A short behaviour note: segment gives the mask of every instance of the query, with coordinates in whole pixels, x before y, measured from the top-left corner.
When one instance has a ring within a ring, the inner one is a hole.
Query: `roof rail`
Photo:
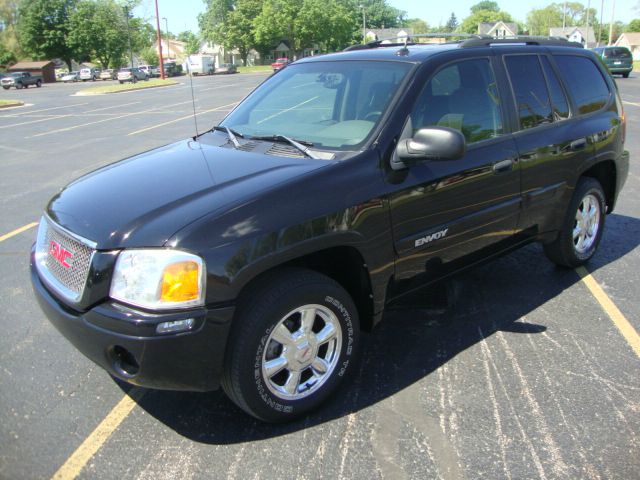
[[[479,39],[471,39],[463,41],[460,46],[462,48],[467,48],[487,46],[498,45],[531,45],[554,46],[559,46],[580,48],[584,48],[582,44],[577,42],[569,42],[565,37],[549,36],[514,36],[502,38],[486,37]]]
[[[397,36],[385,38],[365,43],[366,44],[358,44],[347,47],[342,51],[349,51],[386,47],[414,45],[419,43],[412,40],[415,38],[447,38],[451,37],[456,38],[464,38],[481,40],[494,38],[485,35],[449,32],[443,32],[439,33],[432,33],[412,34],[407,36],[404,41],[398,42],[399,38]]]

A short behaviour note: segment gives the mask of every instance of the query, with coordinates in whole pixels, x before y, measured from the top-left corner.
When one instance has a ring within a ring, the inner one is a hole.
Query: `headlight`
[[[136,306],[152,309],[163,309],[184,308],[204,305],[204,295],[206,287],[206,282],[204,261],[198,256],[185,252],[167,249],[145,250],[125,250],[120,253],[117,259],[110,290],[111,298]]]

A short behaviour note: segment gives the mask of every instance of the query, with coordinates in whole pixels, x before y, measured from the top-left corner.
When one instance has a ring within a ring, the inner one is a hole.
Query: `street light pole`
[[[165,17],[163,17],[164,22],[165,20],[165,25],[166,35],[165,35],[167,43],[167,59],[169,60],[171,55],[170,54],[170,42],[168,24],[168,19]]]
[[[613,33],[614,16],[615,10],[615,0],[613,0],[612,5],[611,15],[611,19],[609,29],[609,34],[608,45],[612,45]]]
[[[157,23],[157,39],[158,45],[159,63],[160,69],[161,79],[165,79],[165,75],[163,58],[162,53],[161,37],[160,28],[160,19],[158,11],[158,5],[157,0],[155,0],[156,19]]]
[[[133,56],[131,42],[130,28],[129,21],[130,16],[129,5],[125,5],[123,8],[125,13],[127,29],[128,37],[128,44],[130,56],[130,63],[132,70],[133,68]]]

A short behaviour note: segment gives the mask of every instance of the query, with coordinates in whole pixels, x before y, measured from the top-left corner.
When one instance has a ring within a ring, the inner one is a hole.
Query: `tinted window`
[[[625,48],[611,48],[609,49],[605,49],[604,52],[604,57],[607,58],[631,58],[631,55],[629,51]]]
[[[600,71],[590,58],[567,55],[555,55],[556,62],[568,88],[577,105],[579,113],[587,113],[595,111],[603,107],[608,101],[610,94],[608,87]]]
[[[546,56],[541,58],[551,97],[554,117],[554,120],[559,120],[569,118],[569,110],[567,98],[554,71],[551,66],[549,60]]]
[[[488,59],[473,59],[454,63],[437,72],[426,85],[411,115],[413,130],[432,125],[450,127],[461,131],[469,143],[496,137],[503,132],[500,102],[495,83],[495,78]]]
[[[544,76],[537,55],[519,55],[515,56],[506,56],[505,61],[513,89],[520,121],[521,129],[533,128],[538,125],[551,122],[553,118],[551,104]]]

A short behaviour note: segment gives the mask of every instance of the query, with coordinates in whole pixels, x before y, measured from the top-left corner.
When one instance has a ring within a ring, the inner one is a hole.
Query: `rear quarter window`
[[[611,93],[607,84],[599,69],[591,59],[586,57],[569,55],[555,55],[554,57],[566,85],[577,106],[578,113],[584,114],[596,111],[602,108],[608,103]]]

